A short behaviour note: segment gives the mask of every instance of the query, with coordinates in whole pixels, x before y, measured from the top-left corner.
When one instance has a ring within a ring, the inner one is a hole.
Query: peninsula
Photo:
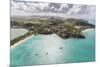
[[[62,19],[51,17],[50,18],[44,19],[37,19],[39,20],[35,19],[37,20],[32,19],[28,19],[23,21],[22,20],[18,21],[14,19],[15,20],[11,20],[11,28],[23,28],[29,30],[26,34],[23,35],[12,40],[11,41],[11,45],[13,45],[21,40],[22,40],[27,37],[29,37],[29,36],[34,34],[35,35],[41,34],[45,35],[52,34],[56,34],[62,38],[62,39],[73,38],[85,38],[85,37],[81,32],[86,29],[90,28],[94,28],[96,27],[92,24],[89,24],[88,21],[81,19],[76,19],[72,18],[66,19]]]

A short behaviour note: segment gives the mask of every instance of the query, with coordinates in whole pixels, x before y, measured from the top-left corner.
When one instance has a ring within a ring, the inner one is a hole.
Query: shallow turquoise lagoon
[[[33,36],[29,39],[15,47],[16,48],[11,48],[11,65],[31,65],[46,64],[64,63],[68,63],[83,62],[88,62],[95,61],[95,30],[93,29],[89,29],[91,30],[88,30],[82,33],[87,37],[84,39],[80,39],[72,38],[66,39],[62,39],[58,36],[56,34],[48,35],[39,35]]]

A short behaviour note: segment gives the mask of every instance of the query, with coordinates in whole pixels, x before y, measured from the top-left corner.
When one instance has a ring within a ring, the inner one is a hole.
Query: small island
[[[95,26],[93,24],[89,24],[88,21],[81,19],[75,19],[71,18],[67,19],[61,19],[53,17],[49,17],[51,18],[44,19],[40,19],[36,20],[37,19],[34,20],[30,19],[26,21],[25,19],[25,21],[21,21],[11,20],[11,28],[23,28],[29,30],[26,34],[23,35],[12,40],[11,41],[11,45],[13,45],[21,40],[22,40],[34,34],[34,35],[43,34],[43,35],[56,34],[63,39],[72,38],[85,38],[85,37],[81,32],[86,29],[90,28],[94,28]]]

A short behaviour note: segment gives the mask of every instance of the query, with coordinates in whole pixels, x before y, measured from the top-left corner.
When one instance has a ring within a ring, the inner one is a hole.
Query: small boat
[[[48,53],[47,51],[45,55],[48,55]]]
[[[63,49],[63,47],[58,48],[61,49]]]
[[[38,55],[40,54],[36,54],[34,55]]]

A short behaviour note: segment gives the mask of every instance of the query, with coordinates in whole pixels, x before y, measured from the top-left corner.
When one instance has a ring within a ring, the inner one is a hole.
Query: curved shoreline
[[[24,38],[26,39],[21,40],[10,47],[12,48],[10,49],[14,48],[21,43],[27,40],[28,39],[29,39],[33,36],[35,35],[29,35],[31,36]],[[81,32],[83,33],[93,29],[95,28],[90,28],[88,29],[87,29]]]
[[[86,32],[95,28],[88,28],[90,29],[86,29],[82,31],[82,33]]]
[[[24,29],[24,28],[11,28],[11,37],[10,40],[13,40],[16,39],[18,37],[22,36],[22,35],[26,34],[28,31],[27,29]],[[15,34],[15,33],[17,33]],[[16,34],[18,34],[16,35]]]
[[[14,48],[21,43],[22,43],[27,40],[31,38],[31,37],[35,35],[32,35],[18,42],[11,46],[11,49]]]

